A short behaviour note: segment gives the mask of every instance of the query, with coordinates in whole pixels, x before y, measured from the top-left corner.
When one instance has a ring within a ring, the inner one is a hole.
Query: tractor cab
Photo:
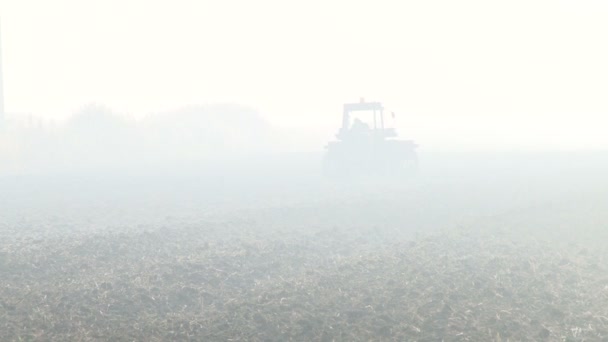
[[[342,126],[336,136],[337,139],[342,140],[367,138],[378,139],[392,138],[397,136],[395,128],[385,128],[384,109],[381,103],[377,102],[364,102],[362,99],[360,103],[352,103],[344,104],[343,111]],[[358,118],[353,118],[353,113],[365,112],[374,121],[366,120],[362,120]]]

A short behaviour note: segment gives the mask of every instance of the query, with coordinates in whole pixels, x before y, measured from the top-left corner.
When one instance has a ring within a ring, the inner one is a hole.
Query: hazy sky
[[[5,106],[8,114],[28,113],[47,118],[63,118],[87,102],[103,103],[122,113],[137,116],[190,104],[233,102],[252,105],[276,125],[313,129],[319,137],[333,133],[340,122],[341,103],[360,99],[380,100],[397,113],[397,125],[402,134],[429,146],[470,145],[560,147],[608,146],[608,136],[604,133],[608,123],[608,6],[604,0],[519,0],[501,1],[481,0],[367,1],[175,0],[171,1],[115,0],[0,0],[4,60]]]

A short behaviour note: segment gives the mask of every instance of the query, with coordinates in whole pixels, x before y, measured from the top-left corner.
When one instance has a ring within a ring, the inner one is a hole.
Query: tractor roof
[[[344,104],[344,112],[363,111],[381,111],[384,109],[381,103],[379,102],[361,102],[359,103],[350,103]]]

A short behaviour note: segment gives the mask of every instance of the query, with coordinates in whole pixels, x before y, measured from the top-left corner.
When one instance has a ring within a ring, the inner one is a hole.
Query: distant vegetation
[[[152,114],[139,121],[117,113],[104,105],[89,104],[79,110],[61,125],[48,125],[30,120],[15,131],[11,138],[17,141],[19,163],[21,168],[38,170],[49,169],[109,168],[177,163],[201,162],[207,160],[241,158],[267,152],[272,150],[275,133],[269,123],[264,120],[256,110],[244,106],[229,104],[220,104],[204,106],[191,106],[167,112]]]

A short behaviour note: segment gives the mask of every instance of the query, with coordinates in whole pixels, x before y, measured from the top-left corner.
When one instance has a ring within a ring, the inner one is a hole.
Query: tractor
[[[366,102],[362,100],[358,103],[348,103],[343,106],[342,126],[336,136],[337,140],[329,142],[326,146],[326,152],[324,160],[324,172],[328,177],[341,179],[353,177],[365,176],[380,177],[384,176],[393,177],[400,177],[412,174],[417,168],[416,144],[410,140],[402,140],[396,139],[397,135],[395,128],[385,128],[384,106],[379,102]],[[358,118],[352,118],[355,112],[365,112],[373,118],[373,122],[367,123]],[[394,119],[394,113],[390,114]]]

